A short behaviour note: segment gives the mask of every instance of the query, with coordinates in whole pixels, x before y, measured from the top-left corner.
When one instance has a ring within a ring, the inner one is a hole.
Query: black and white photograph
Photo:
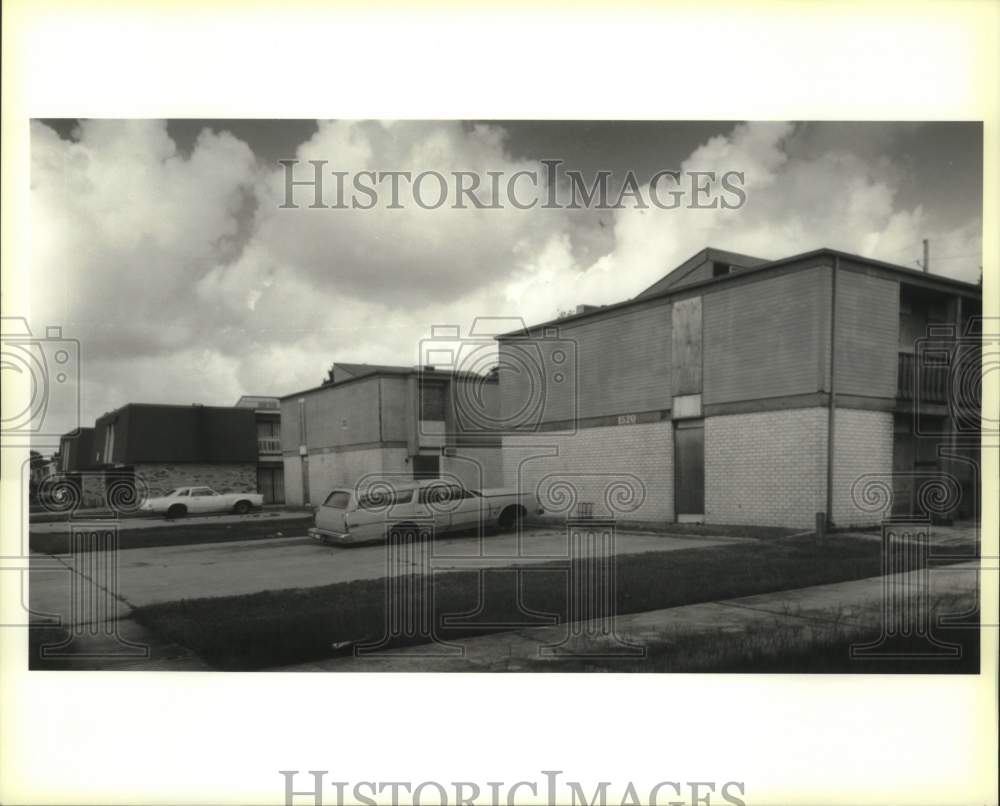
[[[979,123],[520,121],[57,120],[32,121],[33,313],[62,331],[5,340],[45,369],[28,426],[42,431],[31,456],[32,618],[31,668],[135,670],[978,673],[978,630],[982,129]]]
[[[333,736],[319,757],[289,749],[246,763],[267,803],[630,803],[715,804],[911,802],[898,777],[843,798],[753,781],[762,756],[701,772],[693,754],[681,768],[603,771],[579,754],[524,755],[520,776],[445,763],[360,765],[361,740],[337,763],[350,731],[392,734],[392,749],[431,741],[396,711],[420,707],[436,733],[460,713],[510,708],[495,754],[524,732],[561,732],[539,717],[562,684],[579,700],[560,704],[578,727],[632,695],[616,719],[665,719],[675,701],[712,723],[743,701],[763,726],[786,688],[833,715],[853,690],[959,692],[996,726],[996,701],[970,699],[996,682],[997,338],[992,132],[985,114],[809,115],[683,114],[611,114],[598,101],[574,114],[440,114],[367,114],[325,95],[312,114],[242,114],[223,102],[160,114],[46,104],[17,117],[16,205],[5,204],[5,233],[18,231],[17,269],[3,259],[4,642],[18,650],[14,670],[35,693],[121,690],[144,735],[182,717],[170,704],[200,697],[202,719],[241,690],[237,735],[292,731],[297,719]],[[908,777],[936,803],[966,802],[981,744],[974,734],[937,736],[969,750],[963,764],[941,755],[941,786],[968,782],[957,801]],[[230,802],[210,789],[149,788],[129,777],[106,802]],[[821,715],[795,722],[822,756]],[[837,730],[875,735],[849,708]],[[485,712],[457,743],[502,723]],[[102,796],[59,790],[55,802],[102,802]],[[172,745],[195,756],[208,746],[193,736]],[[294,714],[278,715],[283,693],[298,690]],[[55,699],[32,730],[51,732]],[[543,697],[529,707],[509,686]],[[88,744],[82,722],[67,733]],[[241,775],[231,755],[218,768]]]

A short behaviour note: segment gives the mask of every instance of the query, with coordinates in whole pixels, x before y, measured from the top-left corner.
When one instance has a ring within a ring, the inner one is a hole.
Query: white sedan
[[[181,487],[173,490],[164,496],[149,498],[141,506],[141,511],[153,514],[163,513],[169,518],[183,517],[187,515],[226,512],[234,512],[238,514],[245,514],[253,508],[262,506],[263,498],[261,494],[249,493],[229,493],[221,494],[208,487]]]

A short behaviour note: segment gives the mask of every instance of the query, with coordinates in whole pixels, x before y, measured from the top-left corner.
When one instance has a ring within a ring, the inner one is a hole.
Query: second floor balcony
[[[274,436],[260,436],[258,439],[258,455],[280,455],[281,451],[280,437]]]
[[[900,351],[898,359],[897,386],[897,399],[912,401],[917,400],[930,403],[947,404],[949,397],[949,388],[951,373],[951,364],[929,354],[921,355]]]

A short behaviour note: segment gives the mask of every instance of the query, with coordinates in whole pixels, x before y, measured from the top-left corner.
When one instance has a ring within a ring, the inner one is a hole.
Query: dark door
[[[913,510],[914,477],[913,472],[916,456],[916,441],[912,434],[907,432],[908,422],[901,428],[898,422],[894,436],[893,455],[893,494],[891,515],[899,517],[911,515]]]
[[[675,510],[677,515],[704,515],[704,428],[702,420],[677,421],[675,426],[674,457],[675,489]]]
[[[283,467],[258,467],[257,472],[258,491],[263,495],[263,504],[284,504],[284,490]]]
[[[440,455],[417,455],[412,458],[413,476],[415,480],[440,478]]]

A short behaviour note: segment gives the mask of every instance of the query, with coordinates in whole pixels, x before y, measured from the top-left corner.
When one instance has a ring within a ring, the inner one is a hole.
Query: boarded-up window
[[[446,385],[442,383],[431,383],[423,382],[420,387],[420,420],[434,420],[438,421],[445,420]]]
[[[697,394],[702,392],[702,301],[701,296],[678,301],[673,304],[672,323],[672,350],[674,386],[673,395]]]

